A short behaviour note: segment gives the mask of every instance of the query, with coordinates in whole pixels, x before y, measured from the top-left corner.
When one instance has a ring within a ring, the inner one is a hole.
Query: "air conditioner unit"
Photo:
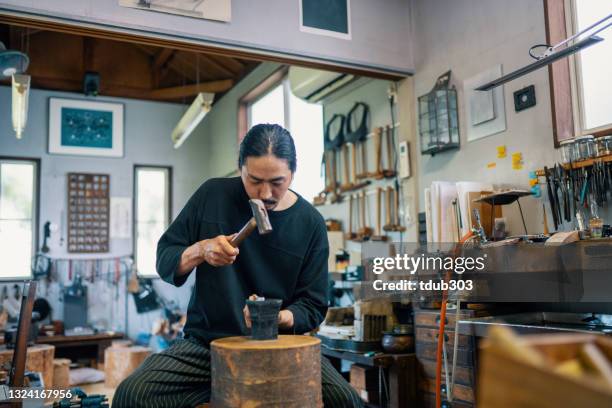
[[[291,90],[294,95],[311,103],[325,103],[337,98],[353,89],[363,84],[367,79],[350,74],[340,73],[300,67],[290,67],[288,76]]]

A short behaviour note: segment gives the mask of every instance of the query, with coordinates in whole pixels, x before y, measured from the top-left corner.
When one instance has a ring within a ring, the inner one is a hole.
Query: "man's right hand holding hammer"
[[[232,264],[239,253],[239,249],[232,246],[230,242],[237,234],[230,235],[220,235],[214,238],[200,241],[188,247],[182,254],[181,259],[177,273],[179,276],[187,274],[197,266],[204,262],[216,267]]]

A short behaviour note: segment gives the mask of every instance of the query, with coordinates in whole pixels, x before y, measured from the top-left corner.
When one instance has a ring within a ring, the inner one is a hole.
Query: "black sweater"
[[[213,267],[205,262],[197,267],[195,287],[190,299],[185,330],[186,336],[192,336],[206,344],[217,338],[248,334],[242,311],[247,297],[252,294],[272,298],[283,299],[282,309],[292,310],[294,318],[294,326],[290,333],[304,333],[318,327],[325,315],[327,307],[328,257],[329,248],[324,220],[317,210],[300,196],[289,209],[268,212],[273,231],[265,235],[259,235],[256,230],[239,246],[240,252],[234,264],[221,267]],[[240,177],[211,179],[205,182],[194,194],[160,239],[157,249],[157,269],[160,276],[172,285],[181,286],[186,281],[187,275],[179,277],[175,276],[182,252],[189,246],[200,240],[213,238],[221,234],[230,235],[238,231],[252,216],[247,194]]]

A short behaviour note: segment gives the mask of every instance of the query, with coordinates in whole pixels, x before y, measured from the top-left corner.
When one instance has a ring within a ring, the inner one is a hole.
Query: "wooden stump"
[[[53,372],[53,389],[66,389],[70,388],[70,359],[54,359],[53,362],[54,369]]]
[[[132,340],[127,339],[122,339],[120,340],[113,340],[111,344],[111,347],[128,347],[132,346],[133,343]]]
[[[50,388],[53,384],[53,364],[55,347],[51,345],[38,344],[27,348],[26,361],[26,371],[41,372],[43,377],[45,388]],[[0,350],[0,366],[12,362],[13,350],[4,348]]]
[[[134,346],[136,347],[110,347],[105,350],[105,386],[109,388],[115,388],[141,364],[151,353],[151,349],[147,347]]]
[[[256,341],[246,337],[233,337],[216,340],[211,343],[212,389],[211,408],[317,408],[322,407],[320,340],[314,337],[299,335],[281,335],[275,340]]]

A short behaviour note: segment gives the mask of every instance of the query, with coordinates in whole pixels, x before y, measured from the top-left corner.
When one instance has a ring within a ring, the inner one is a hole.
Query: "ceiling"
[[[27,72],[31,77],[31,87],[38,89],[83,93],[83,76],[87,72],[97,72],[100,77],[99,95],[181,103],[189,103],[198,92],[212,92],[216,94],[215,100],[230,89],[244,76],[258,65],[258,61],[213,54],[181,50],[58,32],[0,24],[0,39],[8,49],[20,50],[30,57],[30,65]],[[9,80],[0,83],[8,85]]]

